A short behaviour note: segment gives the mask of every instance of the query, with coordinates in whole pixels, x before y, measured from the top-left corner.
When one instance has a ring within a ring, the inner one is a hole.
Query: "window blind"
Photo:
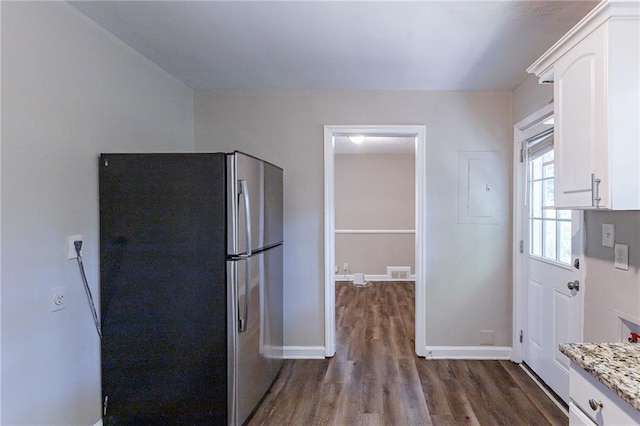
[[[550,128],[530,138],[525,141],[526,147],[526,157],[528,161],[533,160],[543,155],[552,150],[554,146],[554,142],[553,133],[554,129]]]

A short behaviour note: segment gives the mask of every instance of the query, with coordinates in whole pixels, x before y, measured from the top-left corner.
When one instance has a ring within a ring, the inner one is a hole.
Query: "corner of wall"
[[[512,123],[517,123],[547,105],[553,101],[553,85],[549,84],[539,84],[537,77],[534,75],[528,75],[512,92]]]
[[[85,271],[94,295],[98,294],[99,268],[99,222],[97,156],[103,152],[121,152],[188,151],[194,147],[193,92],[119,40],[64,2],[3,2],[0,8],[2,15],[2,101],[1,156],[2,178],[0,236],[1,264],[0,359],[2,424],[93,424],[101,412],[100,367],[100,348],[77,269],[65,256],[66,236],[81,232],[85,240]],[[52,314],[47,307],[50,288],[66,286],[67,309]]]

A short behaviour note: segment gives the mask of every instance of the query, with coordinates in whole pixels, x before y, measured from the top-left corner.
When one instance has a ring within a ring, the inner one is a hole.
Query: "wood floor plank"
[[[480,424],[465,392],[461,382],[452,373],[447,360],[435,360],[433,361],[421,360],[416,363],[421,380],[423,384],[424,394],[434,424],[449,424],[449,421],[459,424]]]
[[[513,403],[508,392],[508,388],[504,388],[499,386],[497,378],[492,376],[489,372],[490,365],[496,361],[475,361],[468,361],[472,375],[480,391],[483,402],[488,408],[490,413],[495,422],[501,424],[519,424],[521,420],[519,416],[513,411]]]
[[[437,360],[428,362],[432,365],[428,366],[426,360],[418,360],[416,364],[426,402],[429,410],[430,414],[445,417],[453,415],[449,402],[448,393],[444,386],[449,387],[446,381],[437,376],[437,371],[434,364],[444,362]]]
[[[523,391],[530,401],[536,408],[541,415],[551,424],[556,425],[561,425],[566,424],[566,416],[560,411],[555,403],[550,399],[543,396],[544,392],[539,387],[517,364],[509,363],[504,363],[505,369],[512,377],[517,384]]]
[[[337,425],[514,425],[568,425],[568,418],[539,388],[520,367],[508,361],[429,360],[414,355],[415,292],[412,282],[373,283],[366,287],[356,287],[348,282],[337,282],[336,287],[336,356],[323,360],[287,360],[280,375],[247,425],[290,425],[294,426]]]

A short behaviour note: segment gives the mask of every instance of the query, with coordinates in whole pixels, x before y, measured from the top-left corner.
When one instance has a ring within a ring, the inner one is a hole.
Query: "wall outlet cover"
[[[628,261],[628,245],[622,244],[615,244],[614,249],[614,267],[618,269],[625,270],[629,270]]]
[[[50,312],[55,312],[61,310],[66,309],[65,287],[58,287],[50,289],[50,299],[49,304]]]

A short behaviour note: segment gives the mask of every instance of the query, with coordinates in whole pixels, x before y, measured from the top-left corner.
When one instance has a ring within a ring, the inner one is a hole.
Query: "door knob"
[[[576,280],[572,282],[568,282],[567,286],[569,290],[574,290],[579,291],[579,282],[580,281]]]

